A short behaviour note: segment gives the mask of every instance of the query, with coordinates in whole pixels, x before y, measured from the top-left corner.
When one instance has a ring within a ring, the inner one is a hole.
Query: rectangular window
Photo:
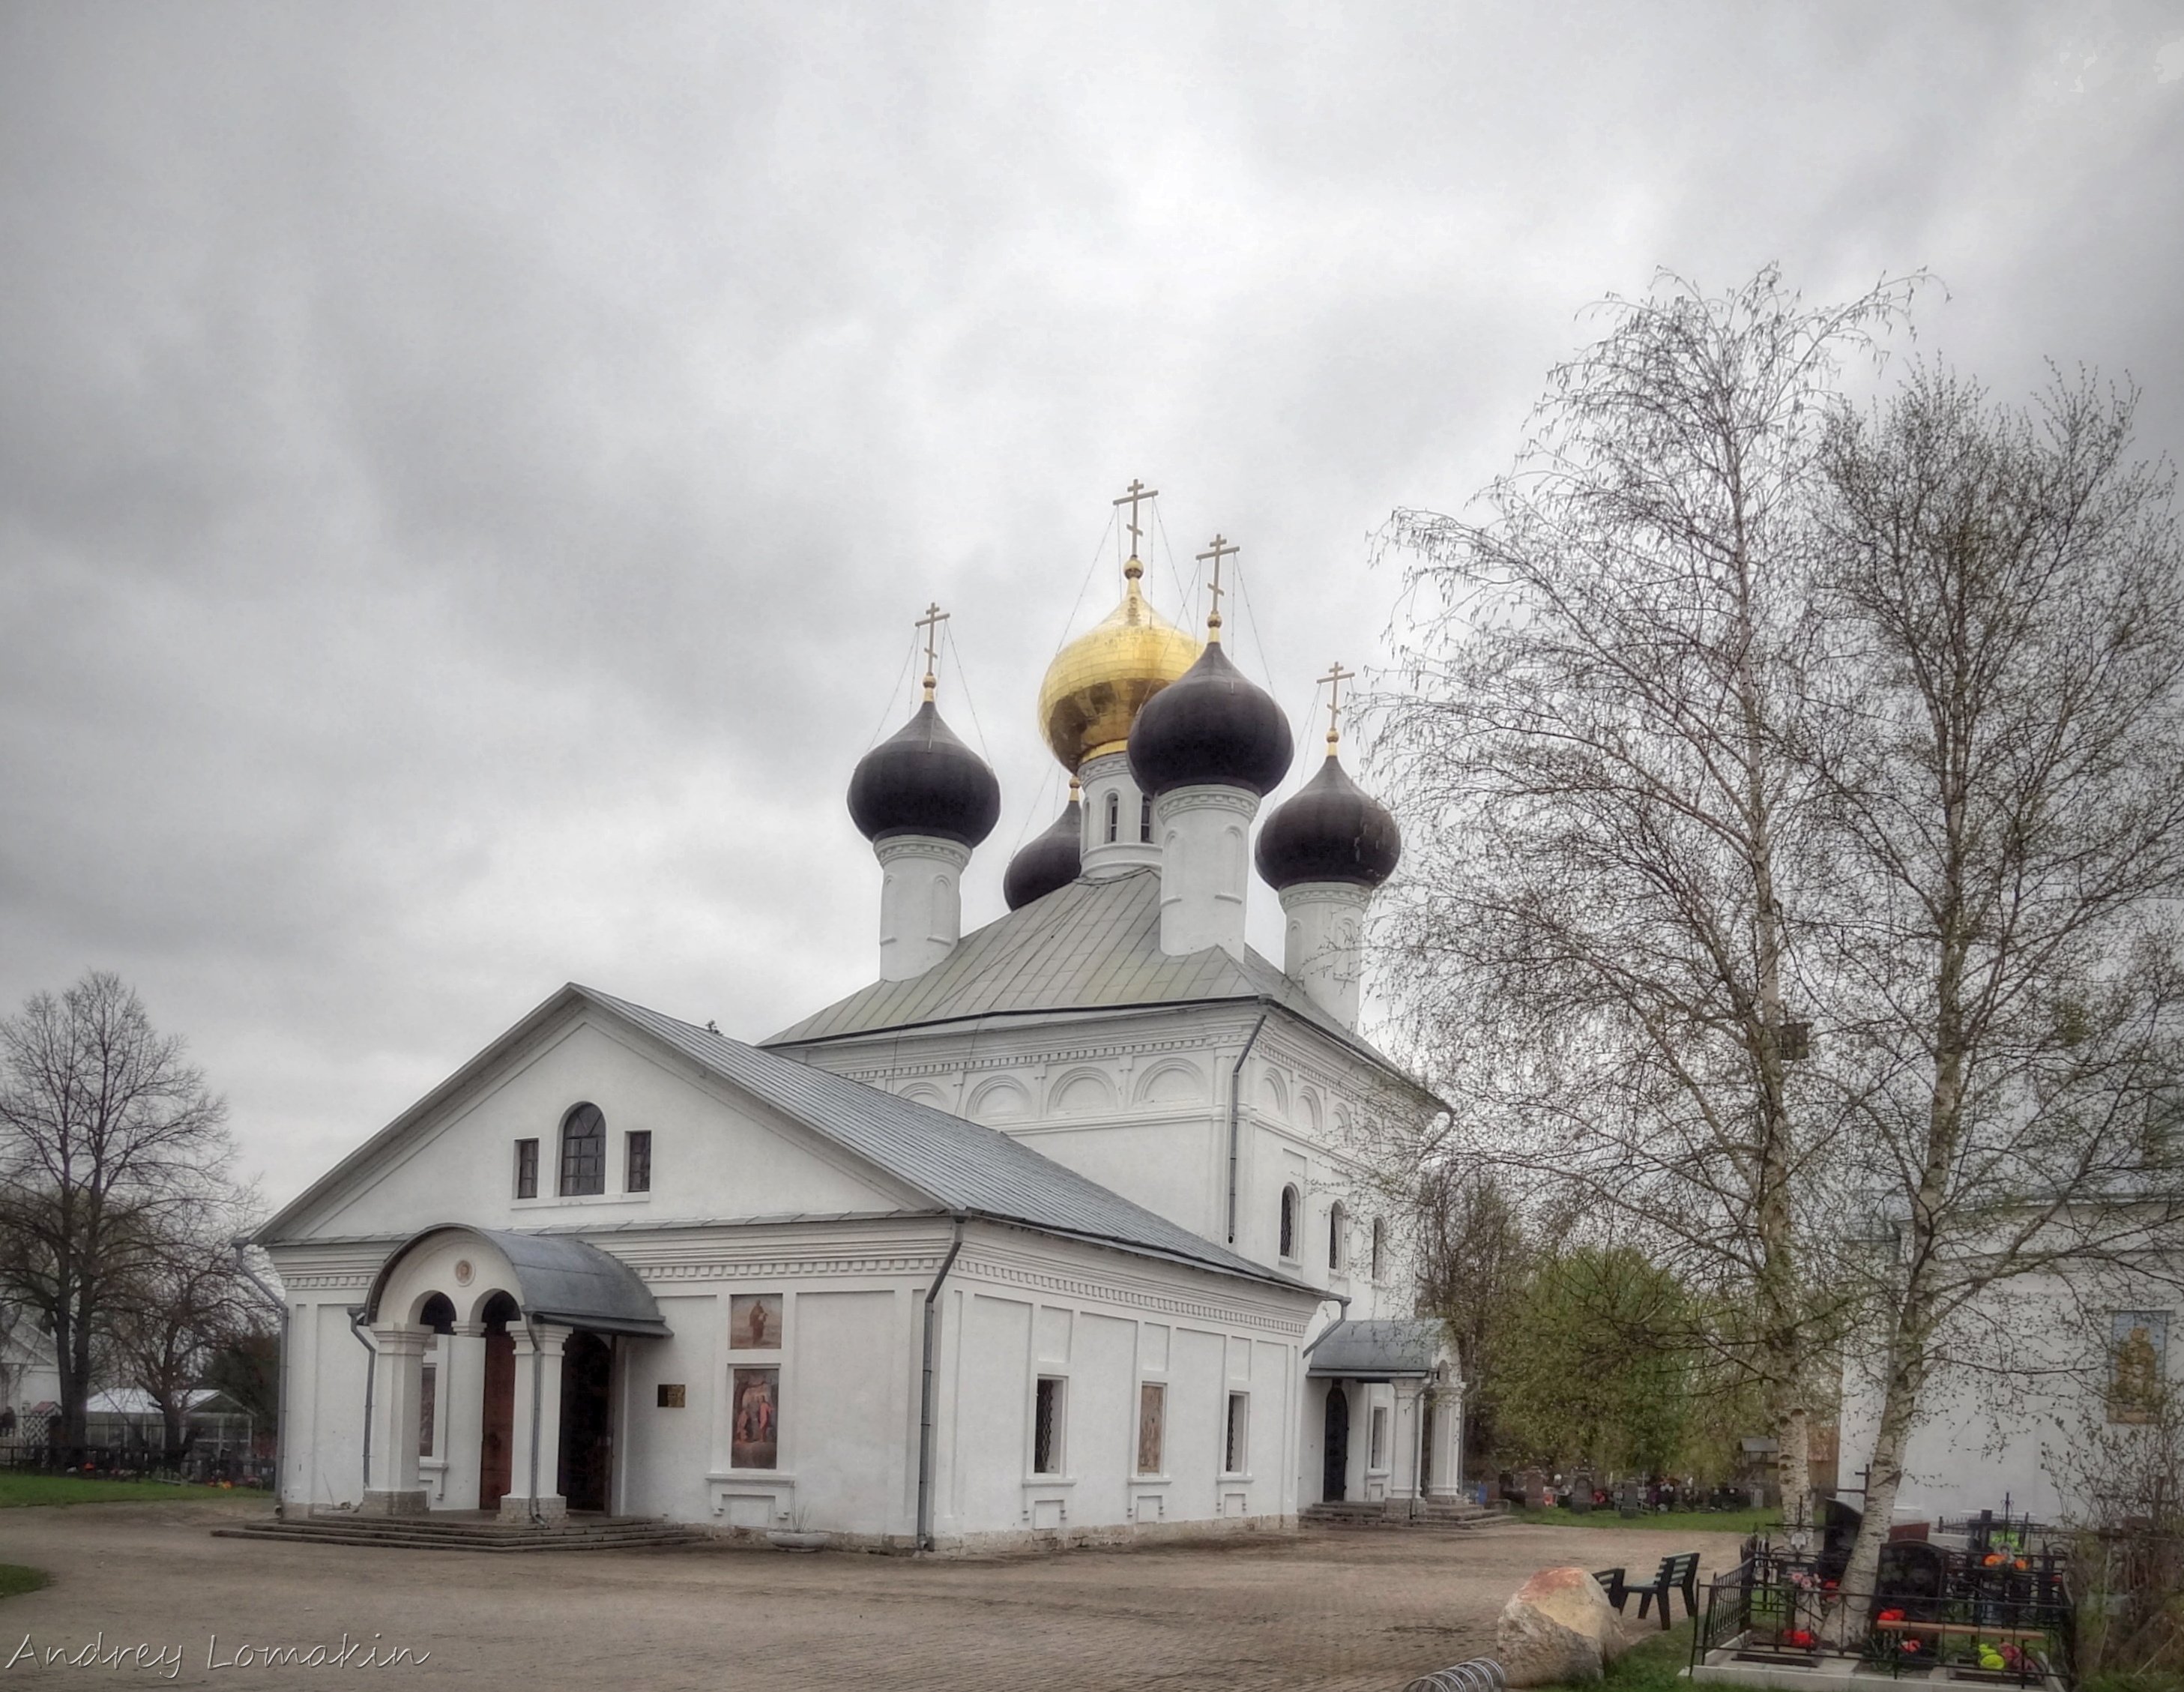
[[[1165,1387],[1161,1382],[1141,1382],[1136,1467],[1139,1475],[1157,1475],[1162,1471],[1164,1436],[1164,1412]]]
[[[515,1170],[517,1198],[535,1198],[538,1195],[538,1157],[539,1142],[536,1138],[526,1138],[515,1142],[516,1166]]]
[[[1053,1475],[1062,1472],[1063,1451],[1062,1447],[1064,1382],[1059,1377],[1039,1376],[1035,1390],[1033,1470],[1035,1474]]]
[[[649,1192],[651,1182],[651,1134],[649,1131],[630,1131],[626,1137],[626,1171],[625,1191],[630,1192]]]
[[[422,1366],[421,1373],[418,1456],[431,1457],[434,1451],[434,1434],[437,1404],[437,1367],[429,1364]]]
[[[2110,1320],[2108,1419],[2110,1422],[2142,1424],[2156,1420],[2166,1387],[2165,1356],[2170,1314],[2165,1311],[2115,1311]]]
[[[1242,1473],[1246,1468],[1248,1458],[1247,1439],[1249,1394],[1232,1392],[1228,1394],[1224,1455],[1224,1472]]]
[[[1387,1449],[1389,1411],[1386,1406],[1376,1406],[1372,1410],[1370,1424],[1369,1460],[1371,1468],[1378,1470],[1387,1467]]]

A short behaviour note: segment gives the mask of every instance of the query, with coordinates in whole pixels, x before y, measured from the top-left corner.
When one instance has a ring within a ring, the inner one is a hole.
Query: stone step
[[[712,1537],[701,1529],[661,1521],[629,1518],[537,1525],[489,1522],[435,1522],[428,1517],[386,1517],[315,1516],[213,1528],[214,1536],[279,1541],[282,1543],[499,1552],[639,1549],[710,1544]]]

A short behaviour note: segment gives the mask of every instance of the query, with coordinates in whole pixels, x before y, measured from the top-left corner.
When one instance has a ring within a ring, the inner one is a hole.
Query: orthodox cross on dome
[[[1226,540],[1225,537],[1217,533],[1206,550],[1195,555],[1196,562],[1212,562],[1210,592],[1212,607],[1208,620],[1208,639],[1217,644],[1222,622],[1219,607],[1223,589],[1221,584],[1221,567],[1223,558],[1237,555],[1240,549]]]
[[[1113,506],[1119,507],[1126,504],[1130,506],[1130,514],[1127,527],[1130,539],[1129,556],[1134,564],[1139,560],[1139,544],[1142,533],[1139,522],[1140,503],[1158,497],[1158,490],[1146,489],[1140,479],[1134,478],[1124,495],[1112,501]],[[1134,573],[1126,566],[1126,574]]]
[[[1342,682],[1354,678],[1356,673],[1344,668],[1339,660],[1332,665],[1329,672],[1319,679],[1329,685],[1329,727],[1326,736],[1329,757],[1335,756],[1340,737],[1340,689]]]
[[[937,684],[937,641],[939,624],[949,620],[949,614],[942,611],[937,602],[930,603],[926,613],[914,625],[924,633],[926,654],[926,672],[923,678],[923,696],[928,702],[934,700]]]

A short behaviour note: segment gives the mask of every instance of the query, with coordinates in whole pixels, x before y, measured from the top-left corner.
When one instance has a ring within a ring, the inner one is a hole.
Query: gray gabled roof
[[[1286,1287],[1302,1287],[1099,1186],[1005,1133],[585,987],[569,990],[632,1024],[815,1131],[871,1162],[946,1211],[994,1218],[1201,1265]]]
[[[1443,1323],[1430,1318],[1343,1321],[1332,1325],[1308,1349],[1308,1375],[1314,1376],[1334,1376],[1373,1381],[1429,1376],[1450,1350]]]
[[[1255,1001],[1279,1007],[1398,1076],[1395,1064],[1316,1005],[1298,983],[1254,952],[1240,960],[1217,946],[1179,958],[1160,949],[1159,873],[1139,869],[1095,880],[1078,880],[965,936],[942,963],[907,980],[875,982],[760,1042],[765,1047],[796,1046],[900,1029],[1000,1015],[1128,1008],[1229,1001]]]
[[[1123,1198],[1006,1134],[576,984],[569,984],[287,1205],[253,1236],[260,1243],[277,1242],[311,1210],[435,1111],[489,1076],[503,1055],[573,1010],[589,1005],[644,1034],[890,1176],[938,1213],[994,1220],[1106,1244],[1139,1254],[1190,1264],[1303,1293],[1310,1289]]]

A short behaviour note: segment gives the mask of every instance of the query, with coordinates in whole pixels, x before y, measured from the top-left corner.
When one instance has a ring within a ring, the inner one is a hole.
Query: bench
[[[1687,1615],[1696,1617],[1699,1553],[1686,1553],[1663,1558],[1651,1581],[1641,1583],[1629,1583],[1621,1569],[1607,1572],[1614,1577],[1614,1586],[1609,1589],[1610,1601],[1620,1614],[1625,1599],[1633,1593],[1639,1598],[1639,1619],[1646,1618],[1649,1607],[1658,1602],[1660,1627],[1665,1632],[1672,1624],[1672,1594],[1680,1589],[1685,1597]],[[1608,1588],[1608,1581],[1602,1579],[1603,1589]]]
[[[1610,1604],[1618,1613],[1622,1612],[1627,1595],[1624,1567],[1618,1566],[1610,1569],[1593,1572],[1593,1577],[1603,1589]]]

